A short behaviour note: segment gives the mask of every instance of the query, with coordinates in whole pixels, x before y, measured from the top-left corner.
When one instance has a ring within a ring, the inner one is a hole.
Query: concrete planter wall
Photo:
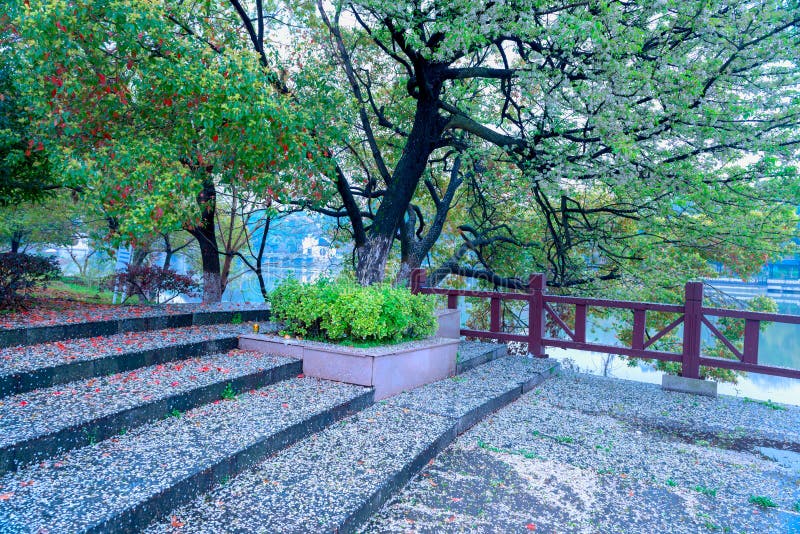
[[[374,399],[380,400],[410,389],[455,375],[458,339],[446,338],[433,338],[394,345],[369,348],[358,348],[318,342],[289,339],[260,334],[248,334],[241,337],[239,343],[240,348],[302,359],[304,375],[365,386],[371,386],[375,388]]]
[[[436,313],[438,325],[437,337],[456,339],[460,339],[460,310],[456,309],[438,309]]]

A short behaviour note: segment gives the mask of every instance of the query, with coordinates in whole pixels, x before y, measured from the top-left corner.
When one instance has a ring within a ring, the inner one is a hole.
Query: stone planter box
[[[289,339],[263,334],[248,334],[240,337],[239,346],[243,349],[303,359],[303,373],[308,376],[365,386],[374,386],[374,399],[380,400],[410,389],[455,375],[458,339],[446,338],[433,338],[387,346],[367,348],[358,348],[312,341]]]
[[[440,309],[435,312],[437,317],[438,325],[437,337],[456,339],[460,339],[460,319],[461,317],[460,310],[456,309]]]

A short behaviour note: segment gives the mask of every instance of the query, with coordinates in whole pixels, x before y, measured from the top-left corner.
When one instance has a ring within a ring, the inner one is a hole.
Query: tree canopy
[[[219,298],[219,253],[214,232],[215,189],[221,184],[234,184],[264,198],[287,199],[309,198],[312,203],[326,194],[324,144],[330,129],[320,113],[331,106],[324,77],[297,70],[289,80],[277,54],[263,38],[263,11],[260,19],[258,49],[254,50],[241,25],[238,3],[187,2],[177,4],[166,2],[64,0],[31,6],[27,2],[19,9],[20,68],[31,74],[18,82],[29,100],[40,138],[33,141],[51,150],[51,163],[64,181],[92,195],[108,214],[112,238],[129,243],[158,232],[185,228],[197,238],[203,258],[206,293],[214,300]],[[302,106],[294,95],[310,96]]]
[[[663,2],[432,2],[371,0],[317,6],[353,101],[353,116],[360,138],[348,147],[352,161],[339,184],[340,199],[330,212],[349,218],[359,256],[358,275],[365,282],[382,279],[393,241],[399,241],[406,269],[417,266],[431,249],[421,245],[423,215],[436,222],[452,208],[453,189],[470,187],[459,225],[464,243],[439,266],[438,274],[455,273],[481,277],[505,285],[523,284],[511,275],[538,270],[548,272],[553,285],[566,285],[620,276],[657,256],[721,261],[745,275],[769,256],[777,256],[796,231],[798,130],[798,72],[800,12],[795,3]],[[509,265],[503,248],[529,261]]]
[[[382,281],[390,265],[401,282],[413,268],[428,264],[436,283],[450,273],[479,278],[504,287],[523,287],[530,271],[547,272],[550,285],[568,287],[644,277],[659,287],[702,272],[715,260],[743,277],[784,252],[797,232],[799,116],[800,10],[795,2],[737,3],[717,1],[618,2],[373,0],[309,4],[227,1],[60,0],[44,3],[13,2],[10,23],[13,90],[20,94],[13,107],[15,177],[30,172],[80,192],[105,214],[113,240],[130,242],[183,228],[196,237],[202,258],[207,300],[220,298],[220,259],[237,253],[218,246],[214,226],[217,191],[239,191],[248,199],[314,210],[337,219],[352,235],[356,276],[362,284]]]

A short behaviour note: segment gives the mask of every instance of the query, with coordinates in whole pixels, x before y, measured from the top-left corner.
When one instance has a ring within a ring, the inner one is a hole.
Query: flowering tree
[[[449,273],[480,277],[501,285],[520,286],[525,282],[503,273],[501,248],[523,250],[532,263],[525,270],[546,269],[553,284],[562,286],[622,276],[631,263],[654,262],[662,254],[678,262],[684,253],[693,258],[686,266],[717,258],[744,274],[777,253],[796,232],[795,208],[800,201],[796,169],[799,141],[798,73],[800,12],[785,2],[734,3],[718,1],[657,2],[451,1],[360,0],[317,5],[328,49],[337,58],[341,75],[353,98],[349,110],[361,137],[343,149],[336,184],[339,195],[325,212],[349,221],[357,251],[357,276],[363,284],[383,279],[394,241],[401,242],[401,276],[420,264],[438,238],[459,191],[466,188],[460,231],[462,241],[436,272],[437,279]]]

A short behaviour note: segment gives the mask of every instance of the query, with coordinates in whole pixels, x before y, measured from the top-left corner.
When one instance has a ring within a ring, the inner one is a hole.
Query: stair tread
[[[475,421],[509,402],[511,393],[519,395],[523,384],[548,376],[558,364],[550,360],[545,361],[516,357],[505,357],[491,362],[457,377],[439,381],[385,400],[287,449],[239,475],[228,484],[214,489],[185,506],[177,508],[169,514],[184,525],[180,532],[315,532],[348,531],[359,522],[354,517],[373,506],[379,506],[461,431],[464,424]],[[152,533],[170,531],[171,519],[152,525],[145,532]]]
[[[0,376],[18,374],[77,362],[93,360],[126,353],[168,347],[173,345],[234,337],[246,331],[248,327],[232,324],[195,326],[119,334],[50,342],[0,349]]]
[[[370,389],[309,378],[295,378],[242,394],[236,400],[220,401],[188,411],[181,418],[171,418],[144,425],[124,435],[67,453],[61,456],[4,476],[0,480],[0,494],[5,498],[0,510],[0,523],[10,532],[36,532],[42,529],[52,532],[71,532],[96,526],[175,485],[256,444],[330,409],[364,396]]]
[[[251,351],[233,350],[224,354],[218,354],[175,361],[151,366],[128,372],[82,380],[7,397],[0,402],[0,424],[4,431],[0,436],[0,447],[4,447],[97,419],[101,417],[131,409],[143,404],[183,393],[215,383],[224,382],[264,370],[295,362],[296,360]]]
[[[246,312],[256,310],[265,310],[269,307],[262,302],[258,303],[243,302],[239,303],[224,302],[211,304],[205,303],[188,303],[166,304],[158,306],[140,305],[127,305],[93,304],[87,309],[87,303],[61,299],[47,299],[43,308],[23,311],[5,315],[0,320],[0,331],[71,324],[88,323],[169,316],[198,313],[235,312]]]

